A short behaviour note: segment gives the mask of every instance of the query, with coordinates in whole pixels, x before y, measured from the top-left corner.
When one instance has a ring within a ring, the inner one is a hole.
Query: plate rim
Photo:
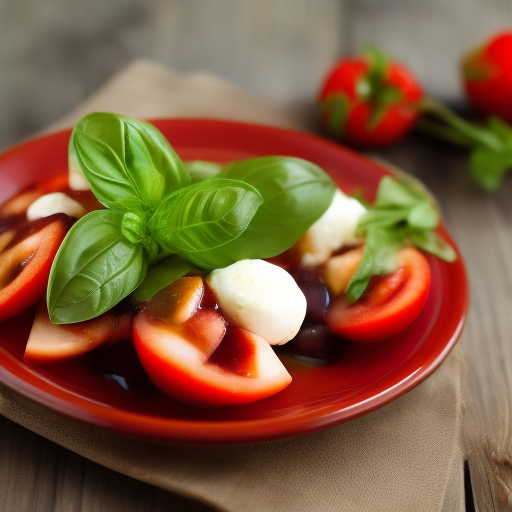
[[[345,408],[319,414],[316,410],[294,416],[294,422],[286,417],[277,421],[266,418],[257,420],[197,421],[178,419],[158,418],[128,411],[115,410],[106,404],[97,403],[86,397],[61,388],[47,378],[39,374],[31,367],[12,358],[0,346],[0,382],[29,399],[55,412],[61,413],[72,419],[108,429],[125,436],[168,443],[201,444],[234,444],[270,441],[316,432],[358,418],[384,406],[408,392],[427,378],[436,370],[452,349],[462,333],[469,309],[469,284],[464,261],[459,250],[443,224],[439,228],[445,238],[455,246],[458,256],[456,266],[459,282],[462,287],[462,298],[456,324],[441,350],[413,373],[407,376],[379,395]],[[159,128],[169,125],[199,125],[260,132],[301,139],[315,145],[320,145],[336,152],[344,153],[368,166],[374,167],[382,175],[391,174],[382,164],[335,142],[310,133],[256,123],[204,118],[158,118],[148,120]],[[0,168],[6,159],[23,152],[28,147],[71,135],[71,127],[55,132],[42,134],[23,141],[0,154]],[[40,381],[40,387],[26,380],[31,375]],[[79,402],[70,403],[65,397],[74,396]],[[90,405],[86,408],[80,406],[80,401]],[[146,430],[140,432],[142,425]],[[226,431],[228,424],[231,431]],[[261,426],[267,427],[263,432]],[[270,423],[273,429],[268,429]]]

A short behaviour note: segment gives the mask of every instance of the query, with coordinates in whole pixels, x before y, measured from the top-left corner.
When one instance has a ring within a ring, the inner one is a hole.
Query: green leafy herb
[[[293,245],[318,218],[324,213],[331,203],[336,187],[332,180],[324,171],[314,164],[297,158],[272,156],[240,161],[228,166],[221,171],[219,177],[241,180],[253,186],[261,195],[263,202],[246,229],[240,237],[225,245],[222,249],[226,257],[231,257],[235,261],[244,259],[269,258],[280,254]]]
[[[212,178],[219,174],[222,168],[221,165],[214,162],[199,160],[195,160],[193,161],[185,162],[185,165],[190,174],[191,182],[194,183],[207,179]]]
[[[361,217],[358,224],[358,233],[366,238],[362,260],[350,282],[345,293],[349,301],[354,302],[362,296],[372,276],[389,273],[396,269],[398,251],[407,243],[433,254],[446,261],[453,261],[457,258],[455,251],[435,230],[440,221],[439,212],[431,196],[419,182],[406,174],[397,179],[386,177],[382,178],[378,187],[376,200],[366,214]]]
[[[167,254],[179,254],[200,267],[209,270],[226,266],[236,261],[222,250],[224,246],[244,233],[263,201],[262,197],[254,187],[242,181],[223,179],[213,179],[200,182],[172,193],[163,200],[150,221],[149,227],[155,239]]]
[[[469,161],[471,174],[475,181],[483,188],[490,191],[498,189],[506,172],[512,168],[512,127],[496,116],[488,119],[487,125],[478,125],[464,120],[442,104],[428,97],[421,104],[421,110],[428,116],[419,120],[417,127],[427,133],[444,139],[457,144],[472,148]]]
[[[185,275],[194,268],[194,265],[189,261],[176,255],[167,258],[149,269],[143,281],[136,290],[132,294],[133,298],[138,302],[144,302],[150,300],[154,295],[167,286]]]
[[[65,239],[53,263],[47,296],[49,314],[53,323],[73,323],[96,317],[136,290],[134,296],[137,301],[147,300],[164,287],[196,267],[205,270],[223,267],[242,259],[274,256],[288,249],[324,212],[330,204],[335,190],[335,184],[319,167],[300,159],[285,157],[268,157],[237,162],[222,170],[218,164],[201,162],[183,163],[160,132],[150,124],[114,114],[94,113],[82,119],[72,133],[69,149],[70,167],[84,175],[97,199],[108,209],[92,212],[78,221]]]
[[[79,322],[94,318],[111,308],[132,292],[142,281],[149,265],[143,246],[131,243],[121,233],[122,214],[106,210],[98,210],[88,214],[73,226],[66,237],[57,254],[50,275],[48,289],[48,308],[51,321],[57,324]]]
[[[97,199],[105,206],[110,207],[113,203],[128,199],[136,198],[149,207],[156,207],[167,194],[190,183],[190,176],[184,165],[163,135],[151,124],[119,115],[104,113],[93,113],[79,121],[72,133],[69,146],[70,168],[77,168],[84,175]]]

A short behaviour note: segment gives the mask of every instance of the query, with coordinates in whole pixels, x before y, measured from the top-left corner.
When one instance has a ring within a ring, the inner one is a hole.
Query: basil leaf
[[[247,229],[237,238],[223,247],[222,251],[234,261],[243,259],[268,258],[280,254],[292,246],[327,209],[331,204],[336,187],[333,181],[321,168],[310,162],[298,158],[273,156],[240,161],[225,167],[218,177],[241,180],[253,186],[261,195],[264,201],[254,216]]]
[[[347,286],[345,294],[349,302],[354,302],[362,296],[367,287],[372,276],[387,274],[396,270],[398,265],[397,260],[397,254],[400,248],[400,241],[388,230],[379,226],[371,226],[367,231],[366,242],[364,248],[363,257],[359,265]]]
[[[431,195],[422,184],[410,176],[401,173],[399,180],[387,176],[382,178],[378,186],[376,200],[366,213],[358,220],[357,233],[367,237],[362,260],[350,282],[345,293],[349,301],[354,302],[362,296],[372,276],[392,272],[396,263],[396,254],[405,244],[411,244],[423,250],[431,253],[448,262],[454,261],[457,257],[453,248],[433,230],[439,225],[440,216],[436,205]]]
[[[128,198],[135,197],[150,207],[156,208],[161,199],[171,192],[189,184],[190,178],[186,168],[163,135],[151,124],[119,115],[97,112],[89,115],[80,120],[75,127],[71,136],[69,148],[70,167],[74,168],[78,167],[87,180],[95,196],[103,205],[108,207],[115,202]]]
[[[457,259],[457,255],[453,247],[446,242],[439,234],[433,231],[420,231],[409,234],[408,239],[411,244],[418,248],[430,253],[447,262],[452,262]]]
[[[48,309],[51,321],[57,324],[80,322],[96,317],[108,310],[128,295],[140,284],[147,270],[147,259],[142,245],[131,244],[121,233],[122,214],[106,210],[97,210],[86,215],[73,226],[60,247],[52,266],[49,280],[47,296]]]
[[[391,227],[403,222],[408,217],[409,209],[405,208],[369,208],[360,218],[358,222],[357,233],[363,235],[366,231],[366,227],[371,225],[374,226],[378,225],[384,227]]]
[[[193,268],[192,263],[176,255],[172,255],[149,269],[143,281],[133,293],[132,296],[137,302],[145,302],[151,299],[158,292],[186,274]]]
[[[423,201],[412,207],[407,216],[407,222],[412,228],[426,230],[435,229],[439,222],[439,215],[437,211],[430,203]]]
[[[512,149],[502,151],[498,151],[483,146],[479,146],[472,151],[470,157],[470,171],[473,178],[480,186],[489,191],[497,190],[500,186],[503,180],[505,174],[508,169],[512,168]]]
[[[500,118],[495,116],[491,116],[488,120],[488,126],[490,130],[494,133],[501,139],[505,146],[510,146],[512,143],[512,130],[511,126]]]
[[[419,201],[425,201],[425,199],[419,192],[412,188],[410,182],[407,182],[402,179],[396,179],[386,176],[380,180],[377,192],[377,197],[374,206],[379,207],[408,207],[415,206]]]
[[[125,213],[129,212],[142,214],[151,212],[151,208],[143,202],[143,201],[136,197],[125,197],[111,203],[109,206],[109,209],[120,212]]]
[[[221,171],[222,167],[220,164],[214,162],[198,160],[193,161],[185,162],[185,165],[190,174],[192,184],[203,180],[215,177]]]
[[[238,260],[231,254],[220,249],[225,245],[238,237],[244,232],[263,201],[261,195],[250,185],[241,181],[222,179],[211,179],[194,184],[174,192],[164,199],[148,223],[153,237],[168,254],[177,253],[202,268],[211,269],[223,267]]]

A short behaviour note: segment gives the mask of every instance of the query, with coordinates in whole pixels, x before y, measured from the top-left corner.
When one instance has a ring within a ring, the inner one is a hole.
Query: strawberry
[[[387,146],[399,141],[412,129],[419,116],[419,103],[423,96],[422,90],[418,82],[408,69],[396,62],[390,61],[382,51],[372,48],[365,55],[345,58],[339,61],[330,72],[321,90],[319,98],[322,114],[322,125],[333,137],[358,147],[373,148]]]
[[[512,125],[512,97],[511,93],[512,87],[512,30],[496,33],[489,41],[470,51],[463,61],[462,70],[465,89],[470,102],[475,109],[486,115],[496,115]]]

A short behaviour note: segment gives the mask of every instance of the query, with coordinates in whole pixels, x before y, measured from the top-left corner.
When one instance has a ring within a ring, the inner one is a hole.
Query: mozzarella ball
[[[90,186],[82,172],[78,163],[78,161],[75,148],[72,142],[69,147],[68,158],[68,162],[69,174],[68,181],[70,189],[77,191],[90,190]]]
[[[278,345],[283,344],[292,339],[300,329],[306,313],[306,298],[290,274],[282,268],[262,260],[243,260],[224,268],[215,270],[205,279],[218,300],[219,307],[229,320],[238,326],[262,337],[271,345]]]
[[[357,200],[346,195],[338,189],[335,193],[331,204],[322,216],[308,230],[298,243],[302,254],[301,259],[301,265],[308,267],[314,267],[323,264],[328,260],[332,253],[345,246],[355,245],[360,241],[355,233],[359,218],[366,212],[366,208]]]
[[[76,191],[81,191],[90,190],[90,186],[86,179],[82,173],[75,170],[70,169],[69,174],[68,181],[70,189]]]
[[[27,219],[31,221],[52,215],[56,213],[64,213],[72,217],[80,218],[86,213],[84,208],[82,205],[65,194],[60,192],[56,192],[41,196],[28,207],[27,212]]]

